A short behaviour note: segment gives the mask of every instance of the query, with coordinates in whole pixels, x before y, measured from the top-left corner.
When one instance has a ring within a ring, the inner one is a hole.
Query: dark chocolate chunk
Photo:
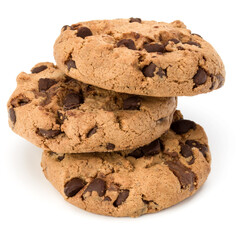
[[[131,23],[136,22],[141,23],[143,21],[139,18],[135,18],[131,17],[129,21]]]
[[[114,150],[115,149],[115,145],[111,143],[107,143],[106,148],[108,150]]]
[[[172,123],[171,125],[171,129],[177,134],[182,134],[187,133],[190,129],[194,129],[196,128],[196,124],[192,121],[188,120],[181,119],[183,120],[178,120]]]
[[[135,150],[129,154],[127,155],[130,156],[131,156],[137,159],[140,158],[144,156],[144,154],[142,150],[142,148],[139,148]]]
[[[69,27],[70,29],[72,28],[68,25],[64,25],[61,30],[64,31],[66,31]]]
[[[45,106],[49,104],[50,103],[51,103],[52,98],[56,95],[57,89],[60,87],[58,86],[53,86],[47,91],[43,91],[39,93],[45,93],[46,98],[42,101],[40,102],[40,106]]]
[[[26,97],[22,95],[17,96],[16,98],[12,99],[11,104],[13,107],[17,107],[25,105],[29,103],[30,101],[31,100]]]
[[[162,78],[164,76],[166,76],[166,70],[164,70],[161,68],[159,68],[158,72],[156,74]]]
[[[140,34],[138,33],[134,33],[134,36],[135,40],[139,39],[140,38]]]
[[[191,34],[197,36],[201,38],[202,38],[201,35],[194,33]]]
[[[51,87],[57,83],[58,82],[53,79],[47,78],[40,78],[38,82],[39,92],[46,91]]]
[[[89,138],[90,137],[97,132],[98,127],[96,126],[94,127],[87,133],[86,137]]]
[[[104,201],[111,201],[113,199],[109,198],[111,197],[105,196],[103,200]]]
[[[208,151],[208,147],[203,144],[202,144],[195,140],[188,140],[187,139],[186,144],[192,148],[195,147],[199,149],[199,152],[200,150],[205,158],[206,156],[206,152]]]
[[[192,150],[190,146],[186,144],[180,144],[181,146],[181,150],[180,152],[183,157],[187,158],[191,157],[191,160],[189,161],[188,162],[189,165],[191,165],[195,162],[195,158],[193,154]]]
[[[181,144],[181,151],[180,152],[183,157],[187,158],[191,156],[193,156],[193,154],[192,150],[190,146],[186,144]]]
[[[195,83],[195,87],[196,87],[203,84],[207,81],[208,74],[207,73],[203,68],[199,67],[199,68],[196,74],[195,74],[193,78],[193,82]]]
[[[221,74],[217,74],[219,75],[216,75],[216,77],[218,80],[218,88],[222,87],[224,83],[225,79]]]
[[[60,161],[61,161],[65,158],[65,154],[59,156],[56,158]]]
[[[159,52],[164,53],[165,49],[164,45],[156,44],[146,44],[145,43],[144,48],[147,52]]]
[[[106,182],[103,180],[99,178],[95,178],[88,186],[84,192],[83,194],[87,193],[88,192],[93,193],[91,192],[96,191],[100,197],[104,196],[104,195],[106,191]]]
[[[198,43],[193,41],[189,41],[184,43],[185,44],[194,45],[200,48],[201,48],[201,45]]]
[[[63,123],[66,118],[66,116],[58,111],[57,114],[57,118],[56,123],[62,125],[60,124],[64,124]]]
[[[78,36],[76,37],[80,37],[84,39],[85,37],[92,36],[93,35],[90,29],[86,27],[80,27],[78,30],[76,35]]]
[[[35,74],[43,71],[48,68],[46,65],[41,65],[41,66],[33,68],[31,71],[34,75]]]
[[[69,72],[71,68],[75,68],[76,70],[76,65],[74,60],[70,59],[69,59],[65,61],[65,66],[66,64]]]
[[[180,50],[185,50],[182,46],[178,46],[177,49]]]
[[[136,50],[136,47],[134,41],[131,39],[124,39],[120,40],[117,44],[117,47],[125,46],[126,47],[129,49],[134,50]]]
[[[81,179],[76,177],[77,178],[73,178],[65,184],[64,188],[64,192],[67,197],[72,197],[76,195],[86,184],[84,180]]]
[[[119,206],[124,202],[125,202],[129,195],[129,190],[125,190],[127,189],[123,190],[119,193],[119,194],[117,198],[114,202],[114,204],[113,202],[114,207],[118,207]]]
[[[150,65],[144,66],[144,68],[142,70],[143,75],[146,77],[153,77],[154,75],[154,73],[156,69],[156,65],[153,63],[148,64]]]
[[[178,39],[172,38],[173,39],[169,39],[168,42],[172,41],[173,42],[176,44],[178,44],[180,41]]]
[[[142,147],[142,151],[145,157],[146,156],[152,156],[160,153],[161,151],[161,145],[159,139],[158,139],[154,141],[149,144]]]
[[[49,138],[53,138],[58,135],[62,133],[61,130],[51,130],[53,129],[48,130],[39,128],[37,132],[38,134],[48,139]]]
[[[141,101],[140,97],[136,96],[131,96],[133,97],[130,97],[124,100],[123,103],[123,109],[126,110],[139,110],[141,105]]]
[[[64,110],[68,110],[76,108],[80,106],[84,101],[83,102],[83,97],[81,93],[71,93],[67,94],[63,102],[63,106]]]
[[[182,189],[186,189],[189,186],[190,191],[193,191],[195,186],[194,182],[195,183],[196,182],[197,178],[194,172],[192,172],[192,170],[184,165],[179,161],[166,161],[166,165],[167,164],[169,168],[178,179],[180,183]]]
[[[14,108],[10,108],[9,111],[9,117],[13,124],[17,123],[16,122],[16,116]]]

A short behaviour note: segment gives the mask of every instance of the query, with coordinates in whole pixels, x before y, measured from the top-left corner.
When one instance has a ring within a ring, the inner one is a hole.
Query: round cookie
[[[20,73],[17,79],[17,86],[8,103],[9,119],[9,123],[13,131],[31,142],[37,146],[50,151],[61,153],[97,152],[116,151],[142,146],[152,141],[169,129],[176,106],[177,102],[177,98],[166,98],[158,99],[150,97],[140,97],[106,90],[82,83],[65,75],[64,73],[51,63],[39,63],[32,70],[32,74]]]
[[[211,158],[208,146],[207,137],[202,127],[189,120],[177,120],[171,125],[171,129],[159,138],[150,144],[132,151],[125,152],[105,153],[67,154],[60,155],[50,152],[44,151],[42,158],[42,164],[43,171],[46,177],[68,202],[78,207],[91,212],[104,215],[117,216],[125,216],[136,217],[144,214],[156,212],[171,206],[194,194],[205,182],[210,171],[210,164]]]
[[[189,96],[209,92],[222,86],[225,80],[225,70],[221,59],[213,47],[200,36],[196,34],[191,33],[182,22],[176,21],[169,23],[150,21],[143,21],[139,19],[130,18],[132,19],[100,20],[79,23],[63,27],[60,35],[55,43],[54,50],[54,54],[58,67],[68,75],[83,82],[97,86],[105,89],[132,94],[154,96],[158,97],[181,96]]]

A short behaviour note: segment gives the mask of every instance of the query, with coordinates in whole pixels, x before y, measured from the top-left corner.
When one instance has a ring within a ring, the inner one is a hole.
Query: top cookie
[[[189,96],[209,92],[222,86],[225,80],[225,70],[221,59],[217,53],[211,45],[196,34],[192,34],[181,21],[175,21],[171,23],[158,22],[154,21],[143,21],[137,18],[129,18],[131,19],[99,20],[79,23],[63,27],[60,35],[55,43],[54,50],[54,54],[58,67],[68,75],[89,84],[95,85],[102,88],[119,92],[160,97],[179,96]]]

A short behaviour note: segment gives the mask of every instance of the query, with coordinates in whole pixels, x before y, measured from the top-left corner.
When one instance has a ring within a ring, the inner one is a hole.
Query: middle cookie
[[[18,84],[8,103],[9,119],[9,123],[13,131],[25,138],[42,149],[49,150],[58,153],[103,152],[116,151],[137,148],[151,142],[169,129],[177,103],[177,98],[165,98],[141,97],[104,90],[90,85],[85,84],[68,77],[55,66],[51,63],[39,63],[32,70],[32,74],[21,73],[16,80]]]

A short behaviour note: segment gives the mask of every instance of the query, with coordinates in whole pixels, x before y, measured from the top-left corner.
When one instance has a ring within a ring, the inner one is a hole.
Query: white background
[[[5,0],[0,3],[0,107],[0,185],[0,239],[4,240],[13,239],[105,239],[209,239],[240,239],[239,228],[240,200],[239,193],[240,159],[239,148],[240,123],[239,112],[240,64],[239,56],[240,52],[240,14],[237,0],[197,1],[172,0],[166,1],[139,0],[95,1],[88,0],[82,1],[43,1],[9,1]],[[225,86],[221,89],[214,92],[193,97],[179,97],[179,108],[187,119],[191,119],[202,125],[208,134],[212,157],[212,171],[204,187],[194,196],[173,207],[156,214],[146,215],[136,219],[105,217],[86,212],[75,207],[64,201],[60,195],[43,176],[40,165],[41,155],[41,150],[29,143],[12,132],[8,126],[6,104],[11,93],[16,87],[16,75],[22,71],[29,72],[32,66],[41,61],[53,61],[53,45],[63,25],[89,20],[98,19],[128,18],[139,17],[145,20],[153,20],[170,22],[180,18],[193,32],[199,34],[214,46],[224,61],[227,73]]]

